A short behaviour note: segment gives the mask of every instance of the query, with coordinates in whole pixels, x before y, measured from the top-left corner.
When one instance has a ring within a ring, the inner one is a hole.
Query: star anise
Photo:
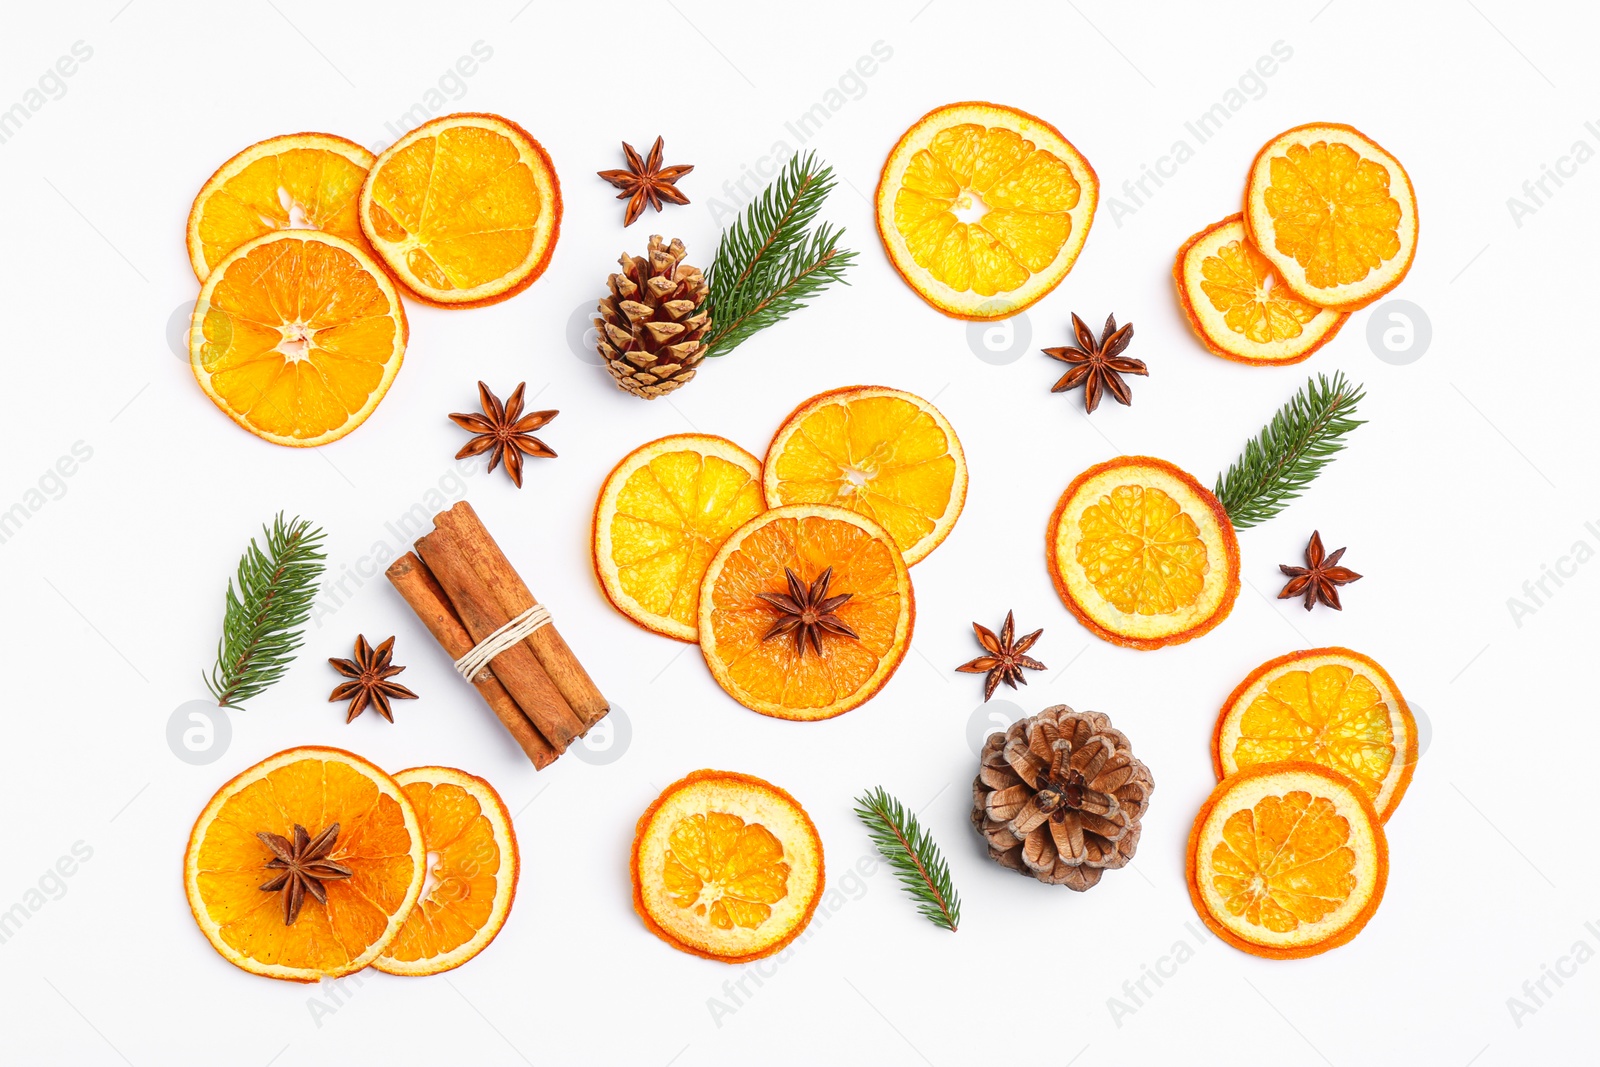
[[[1025,654],[1036,642],[1042,634],[1042,628],[1015,641],[1013,612],[1009,612],[998,637],[992,630],[977,623],[972,623],[976,638],[987,653],[956,668],[961,673],[987,673],[984,700],[988,701],[1002,681],[1015,690],[1019,684],[1027,684],[1022,669],[1046,670],[1043,663]]]
[[[1129,323],[1117,328],[1114,315],[1109,316],[1099,341],[1075,312],[1071,318],[1078,345],[1043,349],[1045,354],[1070,365],[1071,369],[1056,382],[1050,391],[1060,392],[1083,386],[1086,413],[1093,412],[1098,406],[1103,391],[1108,391],[1112,397],[1124,405],[1131,405],[1131,389],[1121,376],[1125,374],[1148,375],[1145,362],[1121,356],[1133,338],[1133,326]]]
[[[352,722],[370,705],[390,723],[394,721],[389,699],[417,699],[417,695],[406,687],[388,680],[407,668],[390,664],[394,639],[393,635],[373,649],[362,635],[358,635],[354,650],[355,660],[329,658],[329,662],[341,675],[354,680],[341,683],[331,693],[329,702],[349,699],[346,723]]]
[[[492,472],[503,459],[507,471],[516,486],[521,488],[523,455],[555,459],[556,453],[531,433],[544,426],[560,413],[556,410],[537,411],[521,416],[525,383],[519,383],[504,406],[481,380],[478,385],[482,413],[452,413],[448,417],[459,426],[472,432],[476,435],[456,453],[457,460],[489,451],[490,459],[487,470]]]
[[[350,867],[325,858],[334,850],[341,824],[334,822],[313,839],[302,825],[294,824],[292,842],[277,834],[259,831],[256,836],[271,850],[275,857],[265,863],[265,867],[283,872],[260,886],[262,891],[283,892],[284,925],[292,925],[298,917],[307,893],[325,906],[327,898],[322,882],[350,878],[353,872]]]
[[[828,597],[832,571],[831,565],[808,586],[789,568],[784,568],[789,594],[760,593],[755,595],[777,610],[779,617],[764,637],[764,641],[793,633],[797,654],[803,657],[807,639],[818,656],[822,654],[821,633],[826,632],[859,640],[858,634],[835,614],[836,610],[854,596],[851,592]]]
[[[694,169],[692,165],[662,167],[663,139],[658,136],[646,159],[642,160],[634,148],[624,141],[622,146],[628,165],[628,169],[600,171],[597,175],[622,191],[616,199],[627,199],[629,203],[625,211],[624,226],[629,226],[641,215],[647,203],[660,213],[663,199],[684,206],[690,201],[675,185],[676,181]]]
[[[1293,567],[1280,564],[1280,571],[1291,579],[1277,596],[1281,600],[1303,594],[1305,608],[1308,612],[1317,601],[1337,610],[1342,610],[1337,587],[1361,579],[1361,575],[1346,567],[1337,565],[1346,550],[1342,548],[1325,556],[1319,532],[1314,531],[1305,551],[1307,567]]]

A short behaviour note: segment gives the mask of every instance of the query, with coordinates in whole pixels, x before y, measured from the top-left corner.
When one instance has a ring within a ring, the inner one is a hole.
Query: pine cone
[[[694,377],[696,365],[704,358],[705,345],[700,341],[708,326],[708,313],[694,313],[705,302],[708,290],[701,270],[682,262],[686,253],[682,242],[674,238],[667,246],[660,235],[651,236],[647,258],[621,256],[622,271],[608,276],[610,294],[600,301],[595,325],[602,331],[598,349],[621,389],[650,400],[674,391]]]
[[[990,856],[1000,864],[1046,882],[1084,891],[1098,883],[1104,869],[1122,867],[1134,856],[1140,833],[1140,821],[1154,787],[1149,768],[1133,757],[1127,737],[1112,727],[1109,717],[1097,712],[1078,713],[1062,704],[1013,724],[1004,734],[990,734],[981,753],[979,776],[974,780],[972,822],[988,843]]]

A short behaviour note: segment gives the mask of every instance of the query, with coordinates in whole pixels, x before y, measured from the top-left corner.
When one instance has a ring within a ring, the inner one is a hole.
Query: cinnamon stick
[[[408,553],[392,563],[385,573],[387,578],[452,660],[460,658],[473,648],[473,640],[452,608],[443,590],[425,564],[413,553]],[[557,754],[494,675],[487,665],[471,682],[495,715],[533,763],[536,769],[541,769],[555,760]]]
[[[434,517],[436,529],[448,531],[508,618],[521,614],[536,603],[534,596],[507,559],[470,504],[464,500]],[[588,728],[609,711],[608,703],[552,622],[534,631],[526,642],[567,703]]]
[[[500,606],[490,586],[472,566],[463,543],[447,528],[439,527],[416,542],[417,551],[442,588],[474,642],[481,642],[513,616]],[[560,753],[587,728],[562,695],[525,641],[506,650],[493,659],[494,675],[555,750]]]

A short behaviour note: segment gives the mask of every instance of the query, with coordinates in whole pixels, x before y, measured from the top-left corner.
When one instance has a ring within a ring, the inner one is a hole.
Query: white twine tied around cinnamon
[[[540,628],[551,623],[552,619],[548,609],[536,602],[531,607],[492,632],[454,662],[454,669],[469,683],[498,655],[520,643]]]

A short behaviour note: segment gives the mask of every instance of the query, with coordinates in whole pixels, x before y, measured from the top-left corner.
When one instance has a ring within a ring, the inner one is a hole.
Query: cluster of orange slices
[[[1219,783],[1195,819],[1188,844],[1187,877],[1192,900],[1202,920],[1223,940],[1251,954],[1269,958],[1297,958],[1319,954],[1351,940],[1372,917],[1383,895],[1390,865],[1384,827],[1409,786],[1419,751],[1415,717],[1388,673],[1368,656],[1333,646],[1293,653],[1262,664],[1234,689],[1218,716],[1211,749]]]
[[[559,184],[548,154],[522,127],[497,115],[460,113],[439,117],[412,130],[377,156],[355,143],[331,134],[305,133],[277,136],[250,146],[219,167],[197,194],[187,222],[187,251],[201,288],[189,334],[191,367],[204,392],[236,423],[271,443],[304,448],[336,441],[360,426],[380,403],[401,366],[409,333],[401,294],[436,307],[476,307],[506,299],[530,285],[547,266],[558,235],[562,213]]]
[[[871,698],[896,670],[908,647],[915,613],[909,570],[948,536],[962,508],[966,489],[966,461],[954,429],[932,404],[908,392],[862,385],[821,394],[800,405],[779,427],[762,460],[722,437],[700,434],[675,435],[648,443],[623,458],[606,479],[595,505],[591,557],[603,592],[619,611],[648,630],[699,644],[713,676],[732,697],[755,711],[785,719],[816,720],[840,715]],[[791,602],[798,623],[778,635],[773,631]],[[799,603],[815,590],[817,603]]]
[[[418,767],[391,776],[363,758],[337,748],[303,747],[283,751],[242,772],[217,791],[195,822],[185,856],[184,875],[189,906],[203,934],[225,959],[250,973],[303,983],[341,977],[369,966],[396,975],[432,975],[458,967],[483,951],[502,929],[518,887],[519,857],[509,812],[490,783],[452,767]],[[311,850],[307,882],[293,908],[285,901],[296,875],[270,841],[276,837],[280,847],[326,839],[331,837],[331,848]]]
[[[1396,287],[1411,268],[1418,236],[1417,203],[1408,175],[1396,158],[1360,131],[1338,123],[1312,123],[1293,128],[1270,140],[1258,153],[1248,175],[1242,213],[1232,215],[1192,236],[1179,251],[1172,271],[1181,304],[1192,329],[1210,351],[1226,359],[1252,365],[1287,365],[1305,360],[1337,333],[1351,312],[1366,306]]]
[[[781,951],[805,929],[822,895],[825,881],[822,842],[810,817],[790,793],[755,776],[702,769],[667,787],[638,819],[630,860],[635,910],[653,934],[682,952],[730,963],[748,962]]]

